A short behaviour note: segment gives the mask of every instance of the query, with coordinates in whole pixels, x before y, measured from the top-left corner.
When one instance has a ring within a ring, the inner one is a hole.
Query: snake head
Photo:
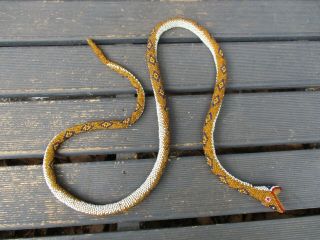
[[[260,192],[258,199],[263,205],[272,209],[280,213],[284,213],[285,210],[279,198],[278,199],[278,195],[281,191],[282,190],[281,187],[277,186],[270,186],[272,187],[266,186],[262,186],[264,187],[258,187]]]

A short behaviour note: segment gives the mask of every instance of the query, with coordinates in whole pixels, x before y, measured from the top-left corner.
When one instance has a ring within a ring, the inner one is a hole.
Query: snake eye
[[[265,201],[269,203],[270,201],[271,203],[271,199],[268,195],[265,199]]]
[[[268,207],[271,208],[273,210],[277,210],[276,207],[277,206],[271,205]]]

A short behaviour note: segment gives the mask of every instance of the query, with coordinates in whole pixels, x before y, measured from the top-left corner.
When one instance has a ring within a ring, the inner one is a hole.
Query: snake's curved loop
[[[147,60],[153,87],[154,94],[156,98],[159,126],[166,125],[168,117],[164,92],[160,78],[160,70],[157,58],[157,47],[158,41],[162,33],[170,29],[178,27],[187,29],[197,35],[210,51],[214,59],[216,70],[216,81],[212,98],[203,129],[203,148],[207,159],[207,163],[212,167],[212,172],[218,176],[220,180],[231,187],[236,189],[240,192],[251,196],[259,201],[266,206],[283,214],[284,209],[277,195],[280,193],[281,188],[278,186],[254,186],[251,184],[240,180],[230,174],[220,163],[216,155],[215,151],[213,135],[216,121],[220,111],[225,93],[225,89],[227,80],[227,70],[223,52],[219,45],[206,29],[196,23],[195,21],[182,18],[174,18],[166,21],[158,23],[149,37],[147,55]],[[162,135],[166,136],[169,134],[166,127],[162,131]],[[161,137],[161,126],[159,132]]]
[[[157,46],[161,35],[167,30],[178,27],[189,30],[198,36],[209,49],[213,56],[216,66],[216,82],[212,99],[203,130],[203,139],[204,151],[209,164],[212,168],[213,173],[219,176],[220,180],[228,184],[230,187],[238,189],[240,192],[248,194],[260,201],[265,205],[283,213],[283,208],[277,196],[280,190],[277,186],[269,187],[263,186],[257,187],[242,181],[234,177],[223,168],[218,159],[215,152],[213,137],[213,133],[215,125],[221,106],[224,96],[227,77],[227,72],[223,53],[216,41],[210,35],[208,31],[192,20],[181,18],[173,18],[166,21],[158,23],[152,31],[149,37],[147,47],[146,58],[155,99],[158,120],[159,136],[159,150],[157,158],[152,170],[141,186],[125,198],[117,202],[104,205],[96,205],[85,202],[75,197],[58,185],[53,168],[54,154],[63,142],[73,136],[82,132],[103,129],[112,129],[125,128],[136,122],[143,112],[145,100],[143,90],[138,80],[130,73],[125,69],[117,64],[112,62],[104,57],[103,53],[97,48],[91,39],[87,41],[101,61],[116,72],[128,78],[137,91],[137,107],[130,117],[123,120],[103,121],[90,122],[73,126],[55,136],[48,146],[45,153],[43,167],[45,179],[50,189],[57,198],[70,207],[78,211],[95,215],[108,215],[123,212],[136,205],[146,197],[157,184],[161,177],[168,160],[170,139],[169,128],[169,115],[166,96],[164,91],[160,73],[160,69],[157,57]]]
[[[99,205],[88,203],[77,198],[60,186],[57,181],[53,166],[55,153],[64,142],[74,136],[83,132],[86,132],[98,130],[127,128],[133,124],[139,119],[143,112],[145,104],[145,96],[143,88],[138,80],[134,75],[124,68],[116,63],[106,58],[102,52],[91,39],[86,40],[101,62],[111,69],[129,80],[132,86],[136,89],[137,97],[136,107],[131,116],[121,120],[113,120],[107,121],[103,120],[99,121],[93,121],[75,125],[59,133],[51,140],[46,149],[43,162],[43,170],[46,182],[54,196],[59,200],[68,206],[80,212],[95,215],[108,215],[122,212],[135,205],[144,198],[147,192],[141,191],[141,187],[139,188],[133,193],[124,199],[114,203],[103,205]]]

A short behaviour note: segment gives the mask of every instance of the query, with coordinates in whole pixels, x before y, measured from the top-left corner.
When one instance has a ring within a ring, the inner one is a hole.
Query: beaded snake
[[[150,173],[141,186],[126,197],[116,202],[103,205],[92,204],[81,200],[70,193],[58,184],[53,165],[54,161],[54,155],[63,142],[80,133],[97,130],[108,129],[118,129],[127,128],[133,124],[139,119],[143,112],[145,103],[145,96],[143,88],[137,78],[127,70],[118,64],[106,58],[104,54],[91,39],[86,40],[101,62],[111,69],[129,80],[132,86],[136,89],[137,97],[136,107],[131,116],[120,120],[109,120],[93,121],[75,125],[61,132],[52,139],[48,145],[45,152],[43,164],[43,170],[46,183],[56,198],[68,206],[80,212],[95,215],[109,215],[124,212],[141,202],[155,187],[158,183],[168,161],[170,148],[169,115],[167,101],[160,75],[160,69],[157,57],[157,46],[161,35],[168,30],[177,27],[189,30],[198,36],[210,51],[214,58],[216,70],[216,81],[212,98],[203,129],[203,147],[207,162],[211,167],[212,172],[219,177],[222,182],[237,190],[241,193],[247,194],[259,201],[265,206],[277,211],[283,213],[284,209],[280,201],[277,196],[280,192],[281,188],[278,186],[256,186],[238,179],[225,170],[217,158],[215,151],[213,135],[215,125],[222,103],[224,97],[227,78],[227,72],[226,65],[222,51],[218,44],[206,29],[191,20],[178,17],[161,22],[156,25],[150,34],[147,45],[146,59],[156,103],[156,108],[158,121],[159,141],[159,149],[156,161]]]

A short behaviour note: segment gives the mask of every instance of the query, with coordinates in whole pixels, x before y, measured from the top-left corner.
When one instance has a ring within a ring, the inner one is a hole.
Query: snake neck
[[[217,175],[219,179],[222,183],[226,184],[230,187],[235,189],[242,194],[249,195],[259,201],[263,205],[282,214],[285,210],[280,200],[277,195],[280,193],[281,189],[279,186],[255,186],[247,182],[241,180],[235,177],[224,168],[220,162],[215,152],[213,135],[215,123],[221,107],[221,102],[219,106],[213,107],[208,113],[206,119],[204,127],[203,136],[203,146],[208,165],[211,166],[211,170],[213,174]],[[215,113],[216,118],[212,118],[212,115]],[[210,136],[207,134],[210,133]]]

